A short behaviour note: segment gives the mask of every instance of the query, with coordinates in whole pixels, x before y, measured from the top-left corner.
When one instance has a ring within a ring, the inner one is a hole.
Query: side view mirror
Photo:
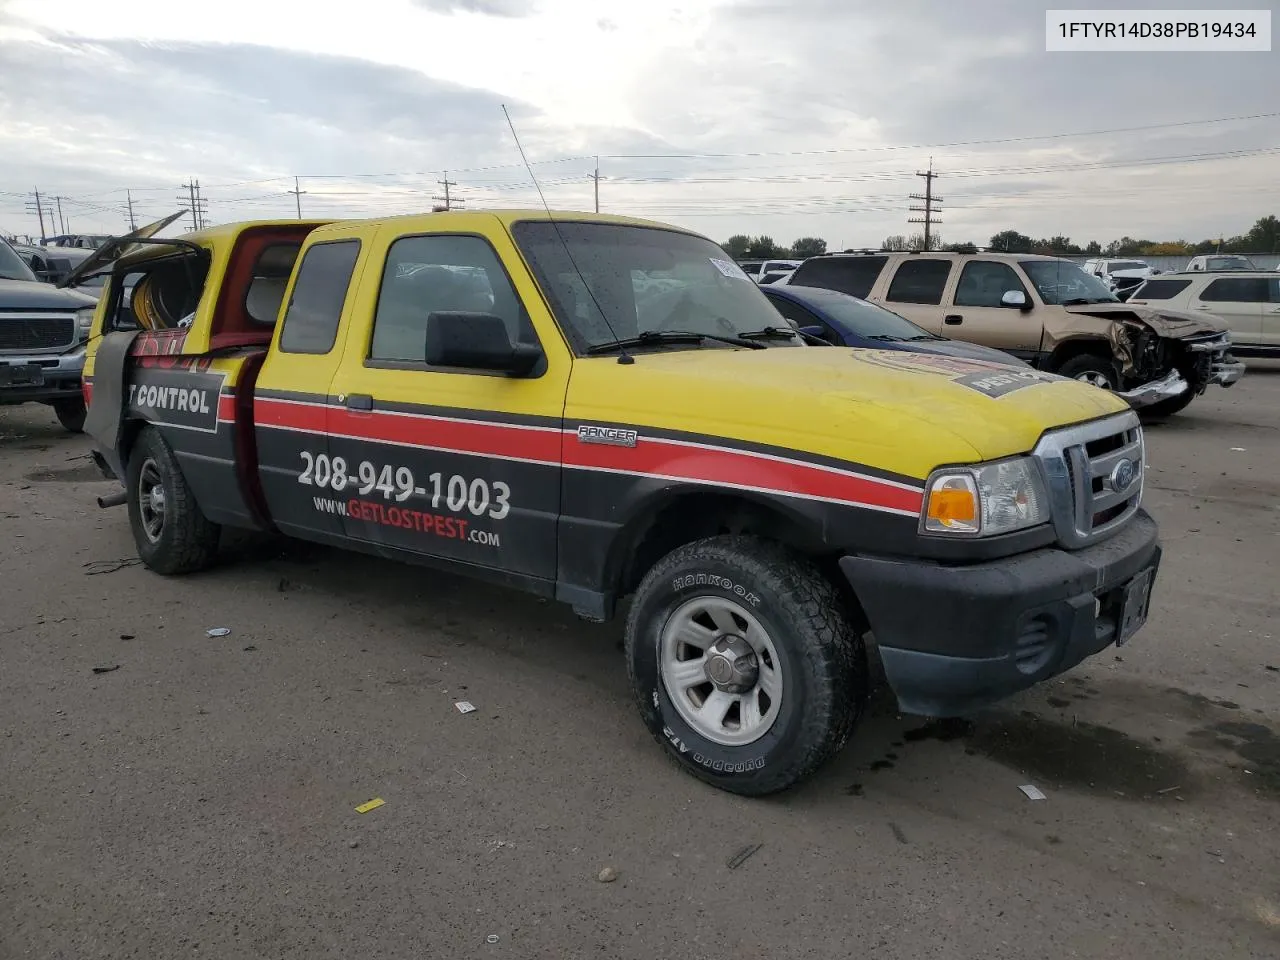
[[[816,342],[821,344],[830,345],[834,345],[825,328],[820,325],[808,325],[795,328],[810,344]]]
[[[511,342],[505,323],[500,317],[485,313],[457,311],[432,312],[428,317],[425,335],[425,359],[428,365],[437,366],[500,371],[519,377],[528,376],[542,357],[542,352],[536,345]]]
[[[1004,293],[1001,299],[1001,304],[1006,307],[1017,308],[1024,311],[1031,309],[1031,304],[1024,292],[1011,290]]]

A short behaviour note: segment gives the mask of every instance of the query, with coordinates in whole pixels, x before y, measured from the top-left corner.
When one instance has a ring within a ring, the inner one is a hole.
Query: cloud
[[[223,15],[210,21],[162,0],[137,0],[126,14],[81,0],[55,5],[13,0],[0,13],[0,75],[24,80],[0,86],[0,169],[11,192],[0,196],[0,229],[25,219],[19,194],[29,183],[84,204],[76,215],[114,226],[124,189],[166,205],[186,177],[200,177],[216,219],[292,212],[292,175],[304,176],[304,206],[331,212],[389,212],[428,205],[444,169],[476,206],[538,203],[501,113],[506,103],[550,202],[589,208],[596,155],[600,156],[602,208],[677,221],[721,238],[738,232],[825,236],[833,246],[871,246],[888,234],[908,232],[908,195],[923,186],[915,172],[934,162],[946,238],[981,240],[1000,229],[1105,241],[1123,234],[1165,237],[1240,232],[1280,203],[1266,148],[1280,147],[1280,120],[1274,117],[1204,125],[1188,120],[1273,113],[1280,63],[1270,54],[1046,54],[1043,10],[1012,0],[860,2],[856,0],[654,0],[645,6],[572,0],[366,0],[367,17],[282,19],[273,8],[248,17],[255,0],[226,0]],[[482,29],[463,27],[459,14],[486,14]]]
[[[432,12],[447,13],[475,13],[498,17],[522,17],[530,15],[535,12],[537,4],[531,0],[412,0],[416,5]]]

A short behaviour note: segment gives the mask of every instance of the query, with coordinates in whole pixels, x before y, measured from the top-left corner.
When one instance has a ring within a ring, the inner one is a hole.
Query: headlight
[[[85,307],[76,311],[77,323],[77,327],[78,331],[81,336],[87,336],[91,328],[96,310],[96,307]]]
[[[1027,456],[984,465],[940,469],[931,475],[926,486],[921,530],[928,533],[968,536],[994,536],[1042,524],[1050,520],[1050,507],[1046,489],[1035,461]]]

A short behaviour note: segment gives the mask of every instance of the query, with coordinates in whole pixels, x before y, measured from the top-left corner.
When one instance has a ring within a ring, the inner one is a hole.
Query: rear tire
[[[67,397],[53,400],[52,405],[55,413],[61,425],[68,431],[72,433],[82,433],[87,412],[85,403],[82,397]]]
[[[221,528],[207,519],[201,512],[169,445],[154,427],[145,427],[139,435],[130,455],[126,483],[130,521],[139,556],[148,568],[165,575],[192,573],[207,568],[216,556]]]
[[[1103,389],[1114,391],[1119,388],[1120,379],[1114,363],[1110,360],[1095,354],[1082,354],[1066,360],[1056,372],[1062,376],[1082,381]]]
[[[759,797],[787,789],[810,776],[847,743],[866,697],[867,672],[862,625],[854,622],[836,589],[813,564],[772,542],[744,536],[721,536],[682,546],[662,559],[646,575],[637,592],[626,623],[624,643],[632,689],[645,724],[677,764],[697,778],[728,792]]]

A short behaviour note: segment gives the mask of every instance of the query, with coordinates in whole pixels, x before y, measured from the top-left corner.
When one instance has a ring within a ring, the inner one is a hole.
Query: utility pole
[[[595,157],[595,170],[592,178],[594,182],[594,211],[599,214],[599,184],[600,180],[599,165],[599,156]]]
[[[932,225],[942,223],[941,219],[934,217],[935,210],[941,213],[941,208],[934,205],[941,203],[942,197],[933,195],[932,182],[939,175],[932,171],[932,158],[930,158],[929,169],[924,172],[917,172],[917,176],[924,178],[926,182],[926,189],[924,194],[911,194],[909,199],[924,201],[924,206],[909,206],[910,211],[924,213],[923,217],[908,218],[908,223],[923,223],[924,252],[931,249]]]
[[[55,196],[54,199],[56,204],[57,216],[57,221],[60,228],[60,232],[64,235],[68,233],[64,216],[63,215],[61,207],[61,196]]]
[[[44,214],[42,200],[38,189],[34,189],[33,194],[34,200],[27,203],[26,206],[28,212],[33,212],[37,215],[40,225],[40,241],[42,245],[46,239],[46,233],[44,221]]]
[[[443,188],[443,196],[436,196],[431,199],[442,202],[442,208],[434,208],[434,212],[446,212],[452,210],[455,203],[461,206],[462,201],[457,200],[450,195],[450,188],[459,184],[449,180],[447,171],[445,171],[443,180],[437,181]]]
[[[177,198],[178,202],[185,203],[192,216],[193,230],[200,230],[205,224],[204,215],[207,211],[207,202],[201,195],[199,180],[193,179],[184,184],[180,185],[180,189],[187,190],[187,197],[180,196]]]
[[[131,194],[131,190],[127,190],[127,204],[130,232],[137,230],[133,208]]]
[[[293,190],[285,192],[295,195],[297,217],[300,221],[302,219],[300,203],[300,196],[307,192],[300,189],[299,177],[295,176],[295,187]]]

